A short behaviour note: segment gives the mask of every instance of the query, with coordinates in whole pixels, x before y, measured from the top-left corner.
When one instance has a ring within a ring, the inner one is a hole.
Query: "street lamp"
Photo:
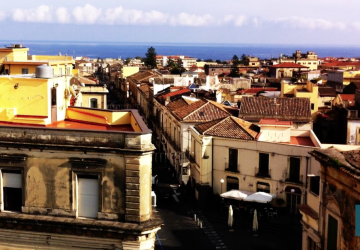
[[[220,180],[221,186],[221,194],[222,192],[222,186],[224,182],[224,179],[222,179]]]
[[[292,198],[293,200],[293,195],[295,191],[294,189],[291,189],[291,208],[290,206],[291,210],[290,212],[292,213],[293,207]]]

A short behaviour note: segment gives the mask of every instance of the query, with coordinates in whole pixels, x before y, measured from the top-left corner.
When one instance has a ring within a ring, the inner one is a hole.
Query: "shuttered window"
[[[97,176],[78,176],[78,216],[81,217],[93,218],[97,218],[98,214],[99,187],[98,178]]]

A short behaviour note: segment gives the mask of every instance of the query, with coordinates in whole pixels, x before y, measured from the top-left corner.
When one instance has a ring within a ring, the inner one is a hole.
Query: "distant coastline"
[[[360,46],[317,45],[300,45],[264,44],[206,43],[175,43],[143,42],[103,42],[63,41],[20,41],[0,40],[1,46],[9,46],[15,43],[21,43],[25,47],[29,47],[29,54],[36,55],[56,55],[60,53],[63,55],[67,54],[73,56],[84,56],[92,58],[120,58],[124,59],[129,57],[144,56],[148,47],[153,46],[156,50],[157,54],[166,55],[184,55],[201,59],[226,60],[230,60],[234,54],[240,56],[243,54],[259,57],[260,59],[271,58],[276,58],[281,54],[292,55],[297,49],[303,52],[310,51],[315,51],[320,58],[325,57],[360,57]]]

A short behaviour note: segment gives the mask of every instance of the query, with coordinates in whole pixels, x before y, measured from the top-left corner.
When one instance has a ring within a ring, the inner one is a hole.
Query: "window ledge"
[[[225,169],[225,171],[230,172],[236,173],[240,173],[241,172],[237,170],[227,169],[229,168]]]

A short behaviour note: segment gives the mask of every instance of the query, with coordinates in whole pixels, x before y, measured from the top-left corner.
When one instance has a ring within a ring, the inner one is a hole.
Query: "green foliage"
[[[130,63],[131,59],[132,58],[127,58],[124,63],[126,65],[128,65]]]
[[[186,71],[185,68],[181,67],[176,67],[171,69],[170,70],[171,74],[180,74]]]
[[[234,77],[239,77],[240,75],[238,65],[239,67],[240,61],[237,55],[234,55],[232,59],[232,68],[230,73],[229,76]]]
[[[145,65],[151,67],[152,69],[157,68],[156,57],[157,53],[156,55],[155,48],[151,47],[150,47],[145,55],[144,61]]]
[[[207,59],[203,61],[207,62],[213,62],[213,60],[211,59]]]

